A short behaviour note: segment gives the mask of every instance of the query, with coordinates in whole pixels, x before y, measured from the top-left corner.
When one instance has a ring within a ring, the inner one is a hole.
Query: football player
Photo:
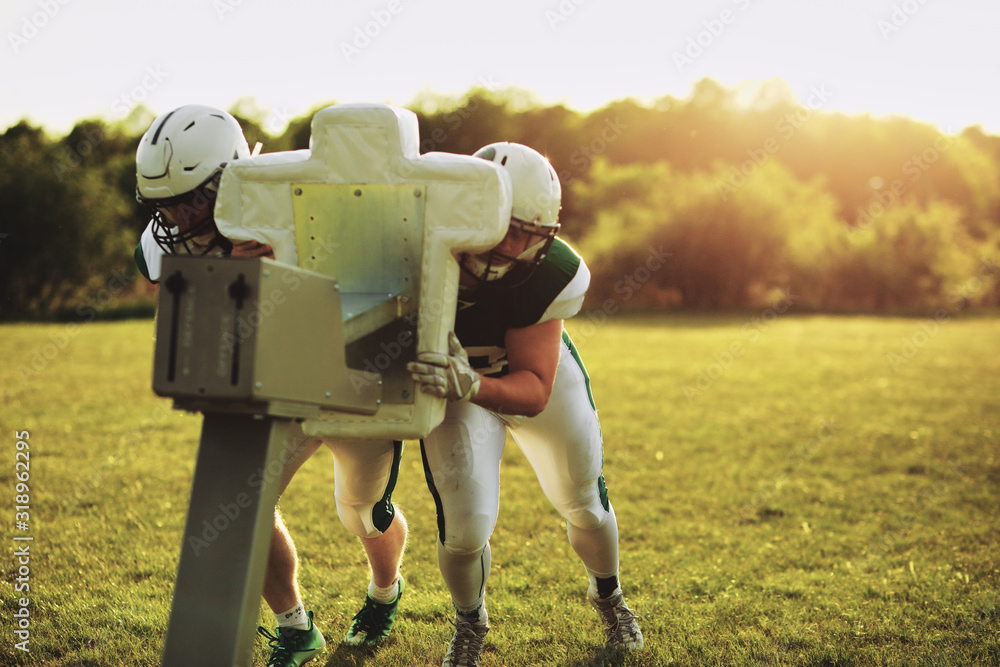
[[[214,222],[214,206],[223,169],[230,162],[251,156],[238,121],[226,112],[206,106],[187,105],[156,118],[141,139],[137,152],[137,199],[152,208],[152,216],[135,251],[136,263],[144,275],[154,283],[160,279],[162,257],[166,254],[182,253],[207,256],[274,257],[271,246],[254,241],[236,242],[221,235]],[[324,443],[333,453],[336,508],[342,524],[362,539],[372,574],[364,606],[356,615],[344,641],[349,644],[374,644],[388,637],[405,584],[399,572],[407,531],[405,519],[390,501],[402,453],[402,442],[366,440],[363,444],[346,441],[322,442],[299,433],[282,475],[280,489],[282,493],[300,466]],[[268,667],[296,667],[315,657],[325,647],[325,639],[313,623],[313,612],[305,609],[297,583],[297,556],[294,544],[276,507],[263,596],[277,619],[277,634],[258,628],[272,646]]]
[[[135,250],[136,264],[145,277],[153,282],[159,281],[161,259],[166,254],[183,253],[195,255],[246,257],[274,257],[271,247],[256,241],[234,243],[220,234],[214,222],[214,205],[223,168],[231,161],[248,158],[251,154],[241,128],[235,118],[226,112],[206,106],[186,105],[156,118],[140,141],[136,156],[137,178],[137,200],[150,208],[152,215]]]
[[[423,391],[449,399],[444,421],[421,442],[426,480],[438,506],[438,562],[456,609],[456,629],[442,665],[477,665],[489,626],[485,595],[491,559],[489,539],[498,516],[500,463],[507,430],[528,458],[548,499],[566,521],[569,541],[590,575],[589,600],[602,620],[608,648],[640,649],[644,642],[635,615],[625,603],[619,583],[618,527],[602,474],[603,441],[588,376],[562,321],[579,312],[591,277],[583,259],[557,235],[561,190],[557,175],[546,158],[528,146],[496,142],[474,153],[507,169],[513,185],[512,215],[508,232],[499,244],[486,253],[460,256],[459,306],[448,355],[424,352],[408,367]]]

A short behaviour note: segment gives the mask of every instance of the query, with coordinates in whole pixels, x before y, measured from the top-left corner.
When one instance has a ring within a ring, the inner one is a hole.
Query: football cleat
[[[345,644],[371,646],[387,638],[393,626],[397,611],[399,602],[404,590],[404,581],[401,575],[398,579],[398,593],[394,601],[387,603],[381,603],[366,595],[366,599],[362,608],[353,618],[353,622],[344,640]]]
[[[486,634],[490,631],[488,624],[474,624],[463,618],[461,614],[456,614],[455,632],[441,667],[477,667],[480,663],[480,658]]]
[[[643,648],[643,637],[637,622],[637,617],[626,604],[620,590],[608,598],[590,598],[590,603],[601,617],[604,627],[607,648],[619,648],[637,650]]]
[[[278,627],[276,636],[263,627],[258,627],[258,633],[267,639],[272,651],[266,667],[299,667],[313,658],[324,649],[326,644],[325,640],[313,623],[313,611],[307,612],[309,620],[309,628],[304,630],[291,627]]]

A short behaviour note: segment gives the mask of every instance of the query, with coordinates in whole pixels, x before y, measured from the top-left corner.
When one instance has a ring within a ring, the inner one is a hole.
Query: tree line
[[[423,93],[408,106],[418,115],[422,152],[439,151],[467,154],[494,140],[527,143],[550,157],[563,185],[563,235],[584,253],[593,275],[587,308],[673,308],[728,309],[765,307],[776,302],[826,312],[901,312],[1000,306],[1000,139],[974,126],[952,134],[905,117],[877,117],[824,112],[820,98],[800,102],[779,80],[748,90],[703,79],[685,99],[669,96],[644,104],[626,98],[589,113],[537,102],[529,92],[476,88],[457,98]],[[149,313],[154,292],[133,269],[132,251],[149,214],[136,202],[134,156],[138,141],[155,114],[139,106],[125,121],[82,120],[62,138],[24,120],[0,134],[0,290],[0,319],[64,316],[87,320],[136,307]],[[269,133],[267,116],[248,99],[232,107],[250,143],[263,142],[264,152],[308,148],[311,115],[331,101]]]

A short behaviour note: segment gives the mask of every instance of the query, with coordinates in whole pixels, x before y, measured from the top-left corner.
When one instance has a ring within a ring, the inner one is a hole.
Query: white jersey
[[[150,220],[142,234],[136,247],[134,256],[136,264],[142,274],[152,282],[158,282],[160,278],[162,259],[166,253],[163,248],[159,246],[153,236],[153,229],[154,221]]]

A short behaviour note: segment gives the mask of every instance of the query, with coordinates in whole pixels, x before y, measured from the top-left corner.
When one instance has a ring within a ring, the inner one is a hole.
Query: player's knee
[[[601,497],[594,493],[583,493],[573,498],[553,501],[555,508],[568,524],[577,528],[588,530],[594,530],[601,527],[607,520],[610,514],[602,502]]]
[[[392,520],[391,504],[381,512],[376,505],[369,503],[352,503],[338,498],[336,502],[339,517],[342,524],[353,534],[362,538],[370,538],[379,536],[387,529]]]
[[[452,519],[449,523],[454,526],[454,530],[446,523],[442,539],[443,548],[450,554],[460,556],[478,554],[487,544],[495,522],[495,517],[483,514],[467,515],[460,519]]]
[[[596,506],[582,507],[562,512],[562,515],[567,522],[575,527],[587,530],[594,530],[601,527],[607,520],[609,515],[598,503]]]
[[[603,476],[599,476],[596,480],[592,480],[571,488],[566,488],[562,490],[563,495],[549,494],[549,498],[555,508],[570,526],[587,530],[592,530],[602,527],[611,515],[611,506]]]

